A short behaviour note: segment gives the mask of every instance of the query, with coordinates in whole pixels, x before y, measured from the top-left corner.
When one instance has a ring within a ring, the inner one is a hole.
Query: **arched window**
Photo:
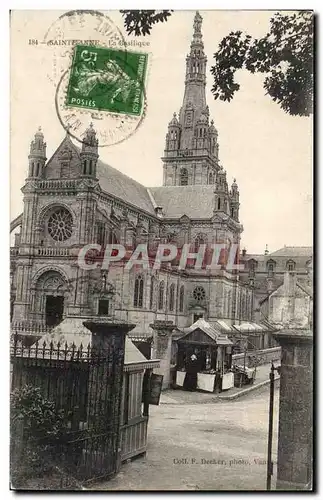
[[[218,206],[217,207],[219,211],[221,207],[221,198],[218,198]]]
[[[169,292],[169,310],[172,311],[174,310],[175,298],[175,284],[171,284]]]
[[[180,288],[179,299],[179,311],[182,312],[183,312],[184,308],[184,286],[183,284]]]
[[[231,289],[228,293],[227,300],[227,318],[231,318],[232,301],[232,294]]]
[[[268,276],[273,276],[274,274],[274,272],[275,266],[273,262],[268,262],[267,265]]]
[[[143,277],[140,275],[138,276],[137,276],[135,280],[134,291],[134,307],[138,307],[142,308],[143,306],[143,295],[144,281]]]
[[[149,308],[152,309],[153,309],[154,295],[155,282],[155,278],[153,277],[151,278],[150,293],[150,297]]]
[[[109,234],[109,244],[114,244],[118,243],[118,239],[114,230],[111,230]]]
[[[194,244],[194,251],[196,254],[199,250],[199,248],[200,246],[205,244],[206,243],[205,240],[202,235],[198,235],[195,239]]]
[[[245,319],[245,311],[246,313],[245,309],[246,305],[245,297],[243,294],[241,302],[241,308],[240,315],[241,319]]]
[[[253,260],[255,259],[251,259],[248,261],[249,275],[249,276],[253,276],[255,273],[255,272],[257,265],[257,261]]]
[[[96,242],[100,245],[105,245],[105,225],[103,222],[99,221],[97,223],[97,235]]]
[[[287,262],[287,269],[290,273],[291,272],[295,270],[295,262],[291,260]]]
[[[15,299],[11,299],[10,302],[10,322],[12,322],[14,309],[14,305]]]
[[[252,314],[253,304],[252,295],[250,295],[249,298],[249,318],[247,318],[251,320],[252,318]]]
[[[180,185],[188,185],[188,172],[186,168],[182,168],[180,171]]]
[[[214,182],[214,177],[212,172],[210,172],[209,175],[209,184],[213,184]]]
[[[164,282],[162,281],[159,286],[158,306],[158,309],[161,310],[164,308]]]

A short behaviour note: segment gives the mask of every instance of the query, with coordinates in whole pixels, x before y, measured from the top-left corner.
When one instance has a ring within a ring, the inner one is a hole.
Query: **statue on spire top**
[[[198,13],[200,12],[196,11],[196,15],[195,13],[193,28],[194,28],[194,35],[199,34],[199,35],[201,34],[202,16]]]

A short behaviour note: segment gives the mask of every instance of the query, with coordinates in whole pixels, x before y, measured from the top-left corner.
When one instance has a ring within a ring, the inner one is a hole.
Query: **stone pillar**
[[[172,332],[176,326],[172,321],[156,320],[150,326],[154,331],[154,341],[153,352],[154,350],[153,358],[160,359],[160,368],[155,369],[155,373],[163,375],[163,384],[162,388],[164,389],[170,387],[170,368],[171,360],[172,338]]]
[[[20,258],[17,263],[17,283],[16,296],[14,304],[13,319],[13,324],[19,322],[28,322],[30,319],[30,308],[31,304],[30,283],[30,279],[32,266],[31,261],[27,256],[25,259]]]
[[[312,438],[313,416],[312,408],[313,388],[312,347],[313,335],[310,330],[292,329],[287,329],[273,335],[282,347],[280,382],[279,426],[278,447],[277,482],[276,490],[302,490],[311,488],[312,468]]]
[[[123,373],[125,350],[125,334],[133,329],[136,325],[123,322],[104,319],[96,319],[83,322],[84,326],[92,332],[91,355],[88,384],[88,411],[87,422],[89,431],[98,432],[98,429],[111,428],[111,437],[107,435],[101,439],[94,450],[96,454],[102,456],[102,460],[106,460],[107,470],[111,465],[111,457],[107,452],[107,448],[116,459],[113,465],[114,473],[118,471],[121,461],[121,432],[120,428],[121,420]],[[113,472],[108,469],[107,473]]]

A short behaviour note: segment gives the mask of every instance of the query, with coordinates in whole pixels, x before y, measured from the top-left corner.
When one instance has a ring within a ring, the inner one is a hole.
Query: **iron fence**
[[[63,428],[56,439],[24,436],[24,431],[12,428],[11,449],[11,457],[14,462],[23,455],[23,450],[31,446],[36,449],[45,451],[52,464],[84,484],[92,480],[96,480],[114,475],[118,470],[120,459],[120,415],[121,393],[124,358],[124,340],[115,338],[111,344],[83,345],[37,342],[33,345],[26,347],[16,334],[11,344],[11,386],[13,390],[28,386],[39,388],[43,397],[53,402],[57,411],[63,415]]]

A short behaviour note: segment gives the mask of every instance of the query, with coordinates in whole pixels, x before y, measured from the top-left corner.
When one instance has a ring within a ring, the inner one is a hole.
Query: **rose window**
[[[50,235],[54,240],[59,241],[64,241],[68,239],[72,234],[72,225],[73,221],[71,213],[65,208],[60,208],[53,212],[50,216],[48,222],[48,231]]]
[[[204,300],[206,295],[203,287],[198,286],[198,287],[195,288],[193,292],[193,296],[196,301],[200,302]]]

